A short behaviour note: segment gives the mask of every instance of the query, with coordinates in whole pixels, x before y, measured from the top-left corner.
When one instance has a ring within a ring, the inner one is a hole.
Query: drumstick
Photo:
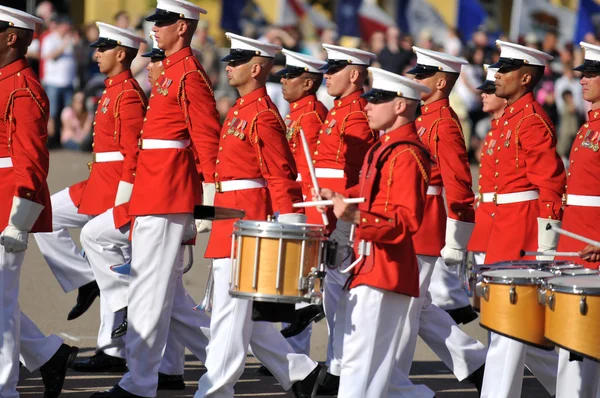
[[[548,251],[542,252],[544,251],[539,251],[529,252],[522,250],[520,251],[520,255],[521,257],[528,256],[545,256],[566,257],[579,257],[579,253],[577,252],[566,252]]]
[[[563,229],[557,226],[548,223],[546,227],[546,230],[552,230],[562,235],[564,235],[591,245],[596,246],[600,246],[600,242],[596,241]]]
[[[320,194],[320,190],[317,179],[316,174],[312,160],[309,147],[308,148],[308,143],[302,128],[300,128],[300,135],[302,142],[302,144],[312,182],[315,193],[318,198],[321,199]],[[327,214],[322,212],[322,217],[323,223],[326,227],[329,224]]]
[[[292,206],[295,208],[316,207],[319,206],[333,206],[333,200],[319,200],[317,201],[304,202],[294,203]],[[356,204],[365,202],[365,198],[344,198],[342,202],[349,204]]]

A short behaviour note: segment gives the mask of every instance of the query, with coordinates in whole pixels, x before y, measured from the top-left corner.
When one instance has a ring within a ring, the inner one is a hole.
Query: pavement
[[[67,343],[81,347],[80,356],[93,355],[99,323],[99,299],[81,318],[67,322],[67,314],[75,303],[77,292],[64,293],[40,254],[34,239],[30,239],[30,244],[21,275],[20,298],[21,309],[37,324],[44,333],[60,335]],[[438,398],[474,398],[478,396],[474,387],[467,383],[459,383],[452,374],[423,342],[419,340],[410,377],[414,383],[425,384],[435,391]],[[87,162],[91,160],[91,154],[64,151],[52,151],[49,180],[50,192],[55,193],[67,186],[88,178]],[[255,359],[249,356],[245,370],[235,389],[235,397],[293,397],[292,393],[283,391],[275,378],[259,375],[256,371],[259,365]],[[109,388],[119,381],[121,374],[111,373],[91,374],[69,371],[61,396],[72,398],[88,397],[93,392]],[[184,286],[198,303],[203,297],[208,271],[208,262],[202,258],[208,236],[200,234],[195,251],[195,262],[193,268],[184,276]],[[186,356],[185,376],[186,391],[160,391],[157,397],[192,397],[196,389],[198,380],[205,371],[204,365],[188,352]],[[43,385],[39,372],[30,373],[22,367],[19,391],[22,396],[43,397]],[[325,321],[314,325],[312,337],[311,356],[315,361],[324,361],[326,357],[327,333]],[[529,372],[525,377],[522,398],[542,398],[550,396]],[[487,332],[475,321],[463,328],[468,334],[487,344]],[[79,230],[72,230],[72,235],[78,243]]]

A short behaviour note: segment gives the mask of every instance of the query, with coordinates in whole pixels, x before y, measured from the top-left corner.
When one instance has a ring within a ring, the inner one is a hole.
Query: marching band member
[[[415,79],[430,89],[422,95],[421,115],[415,121],[419,138],[429,150],[433,159],[431,183],[427,191],[425,212],[419,229],[413,238],[419,264],[421,297],[413,299],[410,310],[418,312],[418,334],[426,343],[453,372],[459,381],[468,380],[480,390],[487,347],[465,333],[457,326],[456,321],[471,321],[465,316],[471,311],[468,299],[460,281],[455,273],[449,272],[444,259],[439,257],[439,252],[454,260],[463,259],[473,222],[461,221],[454,219],[472,220],[472,210],[473,194],[470,187],[471,177],[467,161],[466,150],[459,123],[448,102],[448,97],[465,61],[442,53],[415,48],[417,55],[417,66],[409,72],[415,75]],[[401,371],[409,372],[415,351],[405,350],[399,354],[398,366]],[[440,184],[444,184],[450,214],[447,219]],[[455,310],[445,311],[436,303],[435,298],[444,305],[462,306]],[[400,394],[393,383],[390,387],[391,393]],[[434,286],[434,279],[439,283]]]
[[[215,206],[245,209],[247,220],[266,220],[276,206],[280,213],[278,221],[284,223],[305,222],[305,216],[292,208],[292,203],[302,201],[300,185],[296,181],[296,170],[293,157],[285,137],[285,125],[273,103],[266,92],[265,83],[274,61],[274,55],[281,47],[229,33],[225,34],[231,41],[230,54],[221,59],[227,63],[226,69],[230,85],[238,90],[240,97],[228,112],[219,139],[214,177],[216,184]],[[295,396],[301,398],[313,397],[325,369],[303,354],[297,354],[281,334],[269,323],[251,320],[253,301],[231,297],[228,291],[231,268],[231,236],[234,220],[214,221],[205,256],[213,259],[214,294],[210,329],[211,335],[206,362],[207,371],[200,379],[195,397],[233,397],[235,384],[243,372],[248,345],[256,357],[271,371],[285,390],[292,388]]]
[[[159,80],[152,89],[143,129],[138,133],[142,136],[128,214],[135,217],[132,230],[131,274],[128,299],[128,331],[126,337],[127,364],[129,371],[111,390],[95,393],[93,397],[156,397],[159,369],[170,326],[178,307],[177,300],[183,267],[181,259],[181,242],[195,237],[196,230],[192,214],[194,205],[200,202],[200,167],[205,180],[211,181],[217,149],[219,122],[211,86],[202,67],[193,55],[190,44],[201,13],[206,14],[205,10],[185,0],[159,0],[155,13],[145,19],[155,23],[153,29],[158,45],[165,52],[164,69]],[[201,165],[196,164],[193,149],[197,152]],[[202,336],[193,335],[187,337],[197,339]]]
[[[376,58],[375,54],[357,49],[323,44],[323,48],[327,51],[327,64],[323,66],[328,94],[335,98],[333,107],[329,111],[319,132],[313,154],[313,162],[319,185],[340,192],[358,183],[360,169],[365,155],[369,149],[378,139],[378,134],[370,128],[365,112],[366,100],[360,96],[364,93],[363,86],[368,75],[367,68]],[[341,364],[334,352],[335,323],[339,320],[342,329],[344,323],[336,313],[338,305],[347,276],[343,274],[337,269],[328,269],[324,282],[324,308],[328,326],[329,338],[326,365],[330,368],[323,383],[318,392],[320,395],[337,393]],[[336,263],[338,267],[351,262],[352,250],[348,245],[351,223],[336,219],[330,209],[328,215],[331,239],[338,241],[339,245]],[[322,215],[313,208],[307,208],[307,215],[309,223],[323,224]],[[303,323],[315,316],[308,306],[305,311],[301,310],[297,323]],[[308,180],[311,189],[313,184]]]
[[[580,42],[585,54],[584,63],[573,69],[583,73],[581,80],[584,99],[592,104],[591,109],[588,113],[588,121],[581,127],[570,152],[569,168],[563,201],[563,229],[597,240],[600,236],[596,223],[600,214],[600,189],[598,173],[600,169],[600,157],[597,153],[599,149],[600,139],[600,73],[600,47],[588,43]],[[557,381],[557,398],[576,397],[594,397],[599,394],[598,383],[600,376],[600,368],[597,363],[586,359],[571,360],[568,350],[559,349],[559,366],[562,370]],[[584,243],[566,236],[561,236],[558,243],[558,251],[584,251]],[[588,268],[599,269],[598,258],[587,256],[577,262]]]
[[[409,326],[416,323],[418,314],[409,310],[411,297],[419,297],[419,269],[412,237],[418,229],[425,209],[426,195],[431,170],[429,153],[416,134],[414,118],[422,94],[430,91],[427,87],[407,78],[371,66],[373,88],[362,96],[369,102],[365,108],[371,129],[384,131],[384,135],[367,153],[361,170],[359,183],[340,194],[325,188],[320,190],[321,196],[334,202],[333,212],[339,219],[356,225],[356,232],[358,259],[353,265],[348,284],[349,289],[340,300],[338,312],[345,310],[344,324],[337,323],[336,327],[343,327],[343,356],[341,364],[341,376],[338,395],[345,398],[389,397],[387,390],[395,365],[395,354],[406,349],[415,350],[404,344],[416,344],[416,329]],[[402,386],[404,396],[417,397],[431,397],[435,394],[428,387],[412,385],[407,373],[395,372],[393,383]],[[357,206],[343,203],[344,197],[365,197],[366,202]],[[407,338],[412,333],[415,338]]]
[[[459,77],[462,65],[467,64],[466,60],[430,50],[413,47],[417,57],[417,66],[407,72],[420,82],[432,89],[431,94],[424,94],[421,114],[416,121],[418,136],[428,147],[435,161],[432,173],[432,180],[428,193],[428,202],[422,226],[414,238],[417,253],[428,258],[433,269],[430,288],[433,304],[448,312],[457,324],[470,322],[478,316],[473,310],[457,273],[457,266],[465,260],[466,248],[474,226],[472,179],[468,162],[464,137],[460,123],[449,103],[449,95]],[[442,195],[444,189],[448,205],[446,209]]]
[[[546,230],[546,223],[559,224],[562,215],[561,200],[565,183],[565,173],[563,164],[556,152],[556,140],[552,124],[540,105],[535,101],[532,91],[542,78],[545,65],[553,57],[538,50],[502,41],[496,41],[501,51],[500,60],[491,67],[500,69],[495,76],[496,96],[507,100],[507,105],[501,118],[498,139],[489,155],[494,161],[494,190],[491,199],[495,205],[493,222],[488,244],[485,263],[520,259],[520,250],[537,251],[555,250],[558,238],[555,232]],[[538,349],[492,332],[485,370],[482,397],[519,397],[521,393],[524,361],[526,351]]]
[[[480,154],[478,195],[479,203],[475,213],[475,227],[468,246],[468,250],[474,252],[475,264],[485,264],[485,255],[493,221],[492,215],[495,211],[495,206],[488,198],[493,195],[495,176],[495,163],[491,156],[494,148],[499,140],[501,125],[500,120],[506,106],[506,99],[495,96],[495,75],[499,69],[486,66],[487,70],[486,81],[477,89],[482,91],[483,111],[488,113],[492,116],[491,129],[486,136],[483,148]],[[554,351],[533,349],[526,352],[525,365],[536,377],[552,397],[556,392],[556,377],[558,365],[558,358]]]
[[[0,397],[18,397],[17,386],[19,378],[19,354],[29,370],[40,369],[45,388],[45,397],[57,398],[62,389],[68,365],[75,359],[78,349],[65,344],[55,335],[45,337],[32,321],[20,312],[18,303],[20,271],[28,244],[29,232],[43,232],[51,230],[52,214],[49,191],[46,181],[49,165],[49,154],[46,147],[49,106],[48,99],[37,77],[24,58],[32,39],[36,23],[42,23],[41,19],[12,8],[0,6],[0,104],[5,120],[0,126],[0,179],[2,187],[0,218],[0,276],[2,280],[2,331],[3,341],[0,345]]]
[[[290,104],[290,112],[284,119],[286,127],[286,137],[298,170],[298,181],[302,181],[303,197],[310,196],[309,182],[311,181],[306,158],[300,134],[300,129],[304,132],[309,148],[310,153],[314,152],[319,136],[319,132],[326,117],[328,110],[316,97],[316,92],[321,86],[323,79],[323,71],[319,69],[326,63],[324,61],[284,49],[282,51],[286,57],[286,66],[277,73],[281,78],[282,91],[284,99]],[[296,352],[310,355],[310,340],[312,333],[312,322],[300,334],[287,338]],[[305,308],[306,304],[295,306],[299,308]]]

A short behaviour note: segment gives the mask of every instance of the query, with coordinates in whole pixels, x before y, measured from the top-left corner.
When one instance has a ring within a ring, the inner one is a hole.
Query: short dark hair
[[[545,68],[544,66],[529,65],[521,67],[523,68],[523,72],[531,75],[531,79],[530,88],[533,88],[532,89],[539,84],[543,77]]]
[[[309,94],[316,94],[320,87],[321,87],[323,80],[323,74],[319,73],[310,73],[309,76],[313,81],[313,86],[310,91]]]

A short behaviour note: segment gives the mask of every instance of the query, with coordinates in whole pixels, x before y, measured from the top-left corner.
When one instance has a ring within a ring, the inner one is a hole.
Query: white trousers
[[[255,322],[251,320],[252,308],[252,300],[234,298],[229,295],[229,285],[231,270],[231,259],[214,259],[213,264],[214,290],[212,314],[210,328],[211,339],[207,352],[206,366],[207,372],[200,378],[195,398],[209,397],[214,398],[232,398],[234,394],[234,386],[243,372],[248,346],[256,357],[271,371],[285,390],[291,389],[292,384],[303,379],[318,365],[304,354],[297,354],[281,334],[272,324],[265,322]]]
[[[344,293],[342,289],[346,282],[349,274],[342,274],[337,267],[336,269],[327,269],[324,283],[323,304],[327,322],[328,330],[328,340],[326,364],[329,368],[329,373],[339,376],[341,372],[341,358],[343,336],[346,312],[344,307],[338,311],[340,299]],[[337,356],[335,347],[336,341],[336,335],[340,343],[337,349]],[[336,324],[341,325],[336,333]]]
[[[432,275],[429,290],[431,294],[432,303],[444,311],[461,308],[471,305],[469,299],[461,281],[458,275],[458,268],[456,265],[452,266],[447,266],[441,257],[435,257],[436,260]]]
[[[41,252],[64,292],[69,292],[93,281],[94,275],[87,262],[78,249],[67,228],[81,228],[94,217],[87,215],[79,214],[69,195],[69,188],[65,188],[51,196],[53,224],[53,233],[39,233],[33,234]]]
[[[36,370],[47,362],[58,350],[64,341],[63,339],[55,335],[45,336],[32,320],[27,317],[24,313],[20,312],[20,359],[24,366],[31,372]]]
[[[195,304],[183,287],[182,277],[183,269],[183,250],[181,243],[183,233],[191,214],[169,214],[137,217],[135,223],[133,232],[131,273],[128,304],[128,332],[126,336],[126,354],[129,370],[119,383],[122,388],[134,394],[146,397],[155,397],[156,393],[160,366],[169,333],[174,333],[173,337],[186,346],[203,362],[208,339],[204,331],[209,325],[209,318],[202,312],[193,310]]]
[[[18,302],[19,290],[19,278],[22,264],[25,256],[25,252],[15,253],[7,253],[2,245],[0,245],[0,280],[2,292],[0,296],[0,306],[2,313],[0,321],[0,397],[5,398],[9,398],[18,397],[19,395],[16,389],[19,377],[20,327],[20,320],[21,316]]]
[[[556,398],[600,398],[600,391],[599,387],[600,375],[600,363],[586,359],[582,361],[569,361],[570,354],[567,350],[559,349],[559,367],[556,391]]]
[[[515,356],[501,351],[508,349],[520,349],[518,345],[503,340],[510,340],[497,335],[493,333],[489,333],[489,345],[488,354],[486,367],[487,383],[484,377],[484,390],[481,394],[493,394],[500,382],[495,380],[495,374],[490,372],[499,371],[502,376],[507,378],[511,384],[511,375],[515,372],[510,368],[516,365],[511,361],[516,360],[520,360],[520,354]],[[555,351],[544,350],[532,347],[526,347],[524,363],[525,365],[545,388],[552,397],[556,394],[556,389],[558,366],[558,356]],[[476,264],[481,265],[485,263],[485,253],[481,252],[475,252],[474,259]],[[503,394],[517,394],[509,389],[508,391],[498,391],[498,395],[488,395],[502,397],[512,395],[500,395]],[[505,360],[508,365],[508,375],[503,375]],[[497,363],[491,363],[490,359],[500,361]],[[492,371],[488,372],[488,368],[495,369]],[[520,378],[522,385],[522,370]]]
[[[303,354],[310,356],[310,346],[312,334],[312,323],[300,333],[298,335],[287,338],[286,339],[292,347],[296,353]],[[296,306],[296,310],[309,306],[311,304],[305,303],[297,303]],[[286,327],[290,324],[282,323],[282,328]]]
[[[400,343],[412,340],[401,336],[411,332],[406,325],[417,323],[409,308],[411,297],[363,285],[351,289],[342,300],[346,311],[344,328],[343,351],[340,385],[338,395],[345,398],[377,398],[388,397],[388,385],[393,374],[395,384],[404,386],[403,394],[393,396],[400,397],[433,397],[434,393],[425,386],[414,386],[408,378],[408,373],[394,372],[397,352],[409,349]]]

